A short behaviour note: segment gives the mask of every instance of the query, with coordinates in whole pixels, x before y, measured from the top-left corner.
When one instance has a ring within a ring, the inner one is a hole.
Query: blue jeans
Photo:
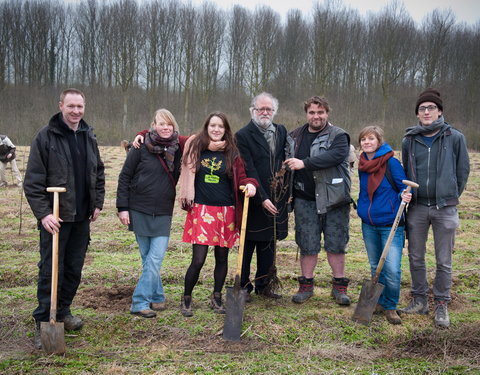
[[[379,304],[383,306],[385,310],[396,310],[400,294],[401,266],[402,251],[404,244],[404,226],[398,227],[392,240],[388,254],[379,278],[379,283],[383,284],[385,287],[379,299]],[[372,278],[375,272],[392,227],[381,227],[373,226],[368,224],[362,223],[362,229],[363,237],[367,252],[371,269]]]
[[[150,308],[150,303],[160,303],[165,301],[163,286],[160,274],[160,270],[167,248],[169,240],[169,236],[161,236],[155,237],[141,236],[136,234],[136,238],[142,259],[142,273],[133,294],[132,299],[131,311],[136,312]]]

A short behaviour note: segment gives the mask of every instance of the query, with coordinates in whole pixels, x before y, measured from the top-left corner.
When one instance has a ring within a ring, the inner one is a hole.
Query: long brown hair
[[[201,129],[192,141],[189,148],[183,158],[184,160],[195,160],[195,168],[197,172],[200,167],[200,153],[207,150],[210,142],[210,138],[208,134],[208,126],[212,118],[217,117],[221,119],[225,129],[225,133],[222,139],[225,142],[224,153],[226,161],[226,169],[228,176],[232,177],[233,173],[232,174],[234,160],[239,154],[231,128],[226,115],[222,112],[215,111],[209,114],[206,119]]]

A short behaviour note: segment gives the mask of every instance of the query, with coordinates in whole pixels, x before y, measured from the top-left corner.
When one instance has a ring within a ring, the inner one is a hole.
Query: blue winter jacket
[[[385,176],[373,195],[373,201],[370,201],[368,194],[368,177],[370,173],[359,171],[360,186],[359,197],[357,204],[357,212],[362,221],[368,224],[378,226],[388,226],[393,224],[396,215],[401,202],[400,194],[395,190]],[[399,191],[403,191],[406,187],[401,181],[407,178],[400,162],[394,156],[388,160],[387,168],[390,168],[391,174],[396,185]],[[374,158],[380,157],[393,150],[391,146],[385,143],[375,153]]]

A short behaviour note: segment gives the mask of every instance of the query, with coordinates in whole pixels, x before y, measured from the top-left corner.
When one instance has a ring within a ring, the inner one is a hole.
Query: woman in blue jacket
[[[360,188],[357,213],[362,220],[362,233],[370,264],[372,276],[374,275],[402,199],[409,203],[412,194],[403,192],[406,187],[401,181],[407,178],[400,163],[394,156],[391,146],[384,142],[384,132],[379,126],[367,126],[360,133],[358,139],[362,153],[359,160],[359,170]],[[404,244],[404,219],[402,218],[394,236],[390,249],[378,281],[385,286],[376,311],[383,310],[388,322],[392,324],[401,324],[401,320],[396,310],[400,294],[401,264],[402,251]]]

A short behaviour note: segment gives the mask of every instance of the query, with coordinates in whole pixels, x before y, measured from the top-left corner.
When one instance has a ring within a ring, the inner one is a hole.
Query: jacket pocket
[[[343,179],[334,179],[330,182],[326,182],[327,201],[327,205],[330,209],[330,207],[334,207],[345,204],[347,201],[345,194],[345,188]]]

